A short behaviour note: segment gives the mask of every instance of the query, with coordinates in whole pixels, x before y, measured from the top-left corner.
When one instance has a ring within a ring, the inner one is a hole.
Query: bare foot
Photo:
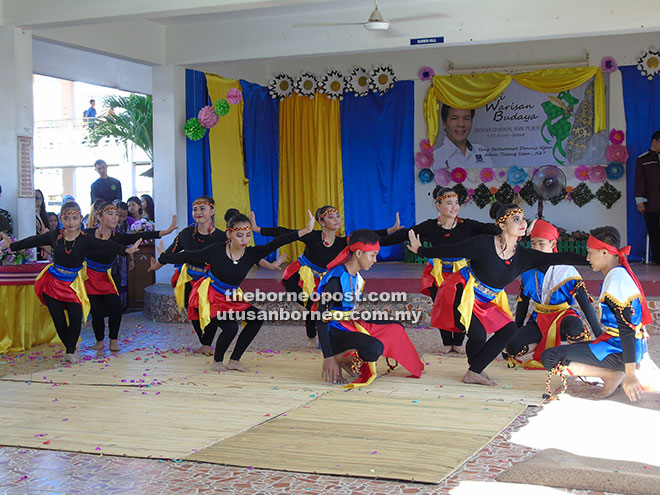
[[[457,353],[460,354],[465,354],[466,352],[464,347],[462,346],[460,346],[452,345],[452,350]]]
[[[214,371],[221,373],[227,370],[227,369],[222,362],[218,362],[214,361],[211,368]]]
[[[76,357],[75,353],[71,354],[67,353],[64,357],[64,361],[68,362],[72,364],[76,364],[78,361],[77,357]]]
[[[468,370],[462,379],[462,383],[474,384],[478,384],[492,386],[498,385],[493,381],[480,374],[478,374],[472,371]]]
[[[211,356],[213,353],[211,346],[203,345],[202,346],[194,350],[193,349],[193,353],[197,353],[202,354],[207,356]]]
[[[604,382],[602,389],[597,393],[594,394],[594,398],[599,399],[604,399],[612,395],[623,381],[625,377],[625,373],[621,371],[614,371],[610,377],[603,378]]]
[[[352,355],[348,354],[349,355],[336,357],[336,359],[341,369],[346,372],[350,376],[355,377],[358,375],[353,372],[352,365],[352,360],[353,362]]]
[[[242,372],[246,372],[250,370],[239,362],[241,361],[239,361],[233,360],[229,360],[227,367],[228,370],[236,370]]]
[[[110,339],[109,344],[109,350],[112,352],[119,352],[120,350],[117,339]]]
[[[104,346],[104,341],[102,340],[100,341],[98,341],[92,346],[91,347],[92,350],[102,350]]]
[[[480,373],[480,374],[489,380],[491,380],[489,376],[485,371],[485,370]]]
[[[450,346],[445,346],[443,345],[439,352],[441,354],[448,354],[450,351],[451,353],[452,347]]]

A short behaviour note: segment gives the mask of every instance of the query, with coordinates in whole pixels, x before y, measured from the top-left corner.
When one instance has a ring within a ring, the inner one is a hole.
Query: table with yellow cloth
[[[25,350],[44,343],[58,342],[56,331],[48,310],[38,299],[34,290],[34,282],[37,276],[47,264],[46,261],[16,265],[0,266],[0,354]]]

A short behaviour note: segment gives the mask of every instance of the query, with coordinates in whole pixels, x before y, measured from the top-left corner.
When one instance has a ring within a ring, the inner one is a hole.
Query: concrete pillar
[[[0,99],[3,115],[0,121],[0,179],[3,191],[0,200],[0,206],[8,210],[14,219],[14,236],[21,238],[36,234],[34,214],[35,204],[33,195],[23,198],[18,198],[19,186],[18,135],[33,138],[32,47],[32,32],[11,26],[0,27]]]
[[[185,121],[185,69],[174,65],[153,67],[153,119],[154,149],[153,177],[155,212],[158,228],[166,228],[173,214],[177,214],[179,228],[186,227],[187,213],[186,144],[183,129]],[[173,267],[169,265],[156,272],[156,283],[168,283],[173,273]],[[173,241],[175,234],[171,234],[162,240],[166,246]]]

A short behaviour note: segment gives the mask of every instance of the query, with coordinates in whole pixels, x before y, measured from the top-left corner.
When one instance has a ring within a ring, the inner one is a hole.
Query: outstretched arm
[[[410,246],[408,248],[413,252],[428,258],[443,258],[462,257],[471,259],[477,256],[477,238],[472,238],[458,243],[452,244],[439,245],[428,247],[422,247],[421,244],[420,236],[411,230],[409,233]],[[491,237],[487,237],[490,243]],[[485,235],[480,237],[486,238]]]
[[[308,210],[308,225],[304,228],[300,230],[291,232],[277,237],[267,244],[255,246],[255,254],[258,260],[265,257],[280,247],[295,241],[308,234],[312,231],[315,221],[314,217]]]

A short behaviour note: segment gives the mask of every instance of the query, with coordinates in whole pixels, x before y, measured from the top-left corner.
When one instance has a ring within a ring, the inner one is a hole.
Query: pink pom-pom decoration
[[[628,159],[629,155],[626,147],[620,144],[612,144],[607,147],[605,155],[608,161],[612,162],[616,162],[625,163]]]
[[[575,170],[575,176],[577,179],[581,181],[585,181],[589,179],[589,167],[585,165],[579,165]]]
[[[212,106],[205,106],[198,112],[198,120],[202,126],[209,129],[218,124],[219,118],[215,111],[215,108]]]
[[[428,138],[427,138],[420,140],[420,149],[423,151],[432,151],[432,146],[431,146]]]
[[[431,168],[433,164],[433,157],[431,153],[426,151],[421,151],[417,153],[415,158],[417,166],[423,169],[426,168]]]
[[[623,130],[620,130],[612,129],[609,136],[611,143],[616,144],[622,144],[625,138],[625,134]]]
[[[618,69],[618,65],[616,61],[613,57],[609,56],[606,56],[602,58],[601,63],[601,70],[606,73],[609,73],[614,72]]]
[[[419,69],[418,74],[419,78],[423,81],[430,80],[435,74],[435,72],[433,68],[426,66]]]
[[[233,105],[239,104],[243,99],[242,94],[242,92],[236,88],[232,88],[228,90],[226,94],[226,98],[227,102]]]
[[[437,184],[442,186],[446,186],[450,183],[451,175],[450,171],[446,168],[442,168],[435,171],[435,175],[434,179]]]
[[[467,173],[465,169],[461,167],[457,167],[452,170],[451,175],[452,180],[457,183],[461,183],[464,182],[467,177]]]
[[[598,183],[603,182],[606,177],[606,170],[604,166],[594,166],[589,169],[589,178],[591,182]]]

